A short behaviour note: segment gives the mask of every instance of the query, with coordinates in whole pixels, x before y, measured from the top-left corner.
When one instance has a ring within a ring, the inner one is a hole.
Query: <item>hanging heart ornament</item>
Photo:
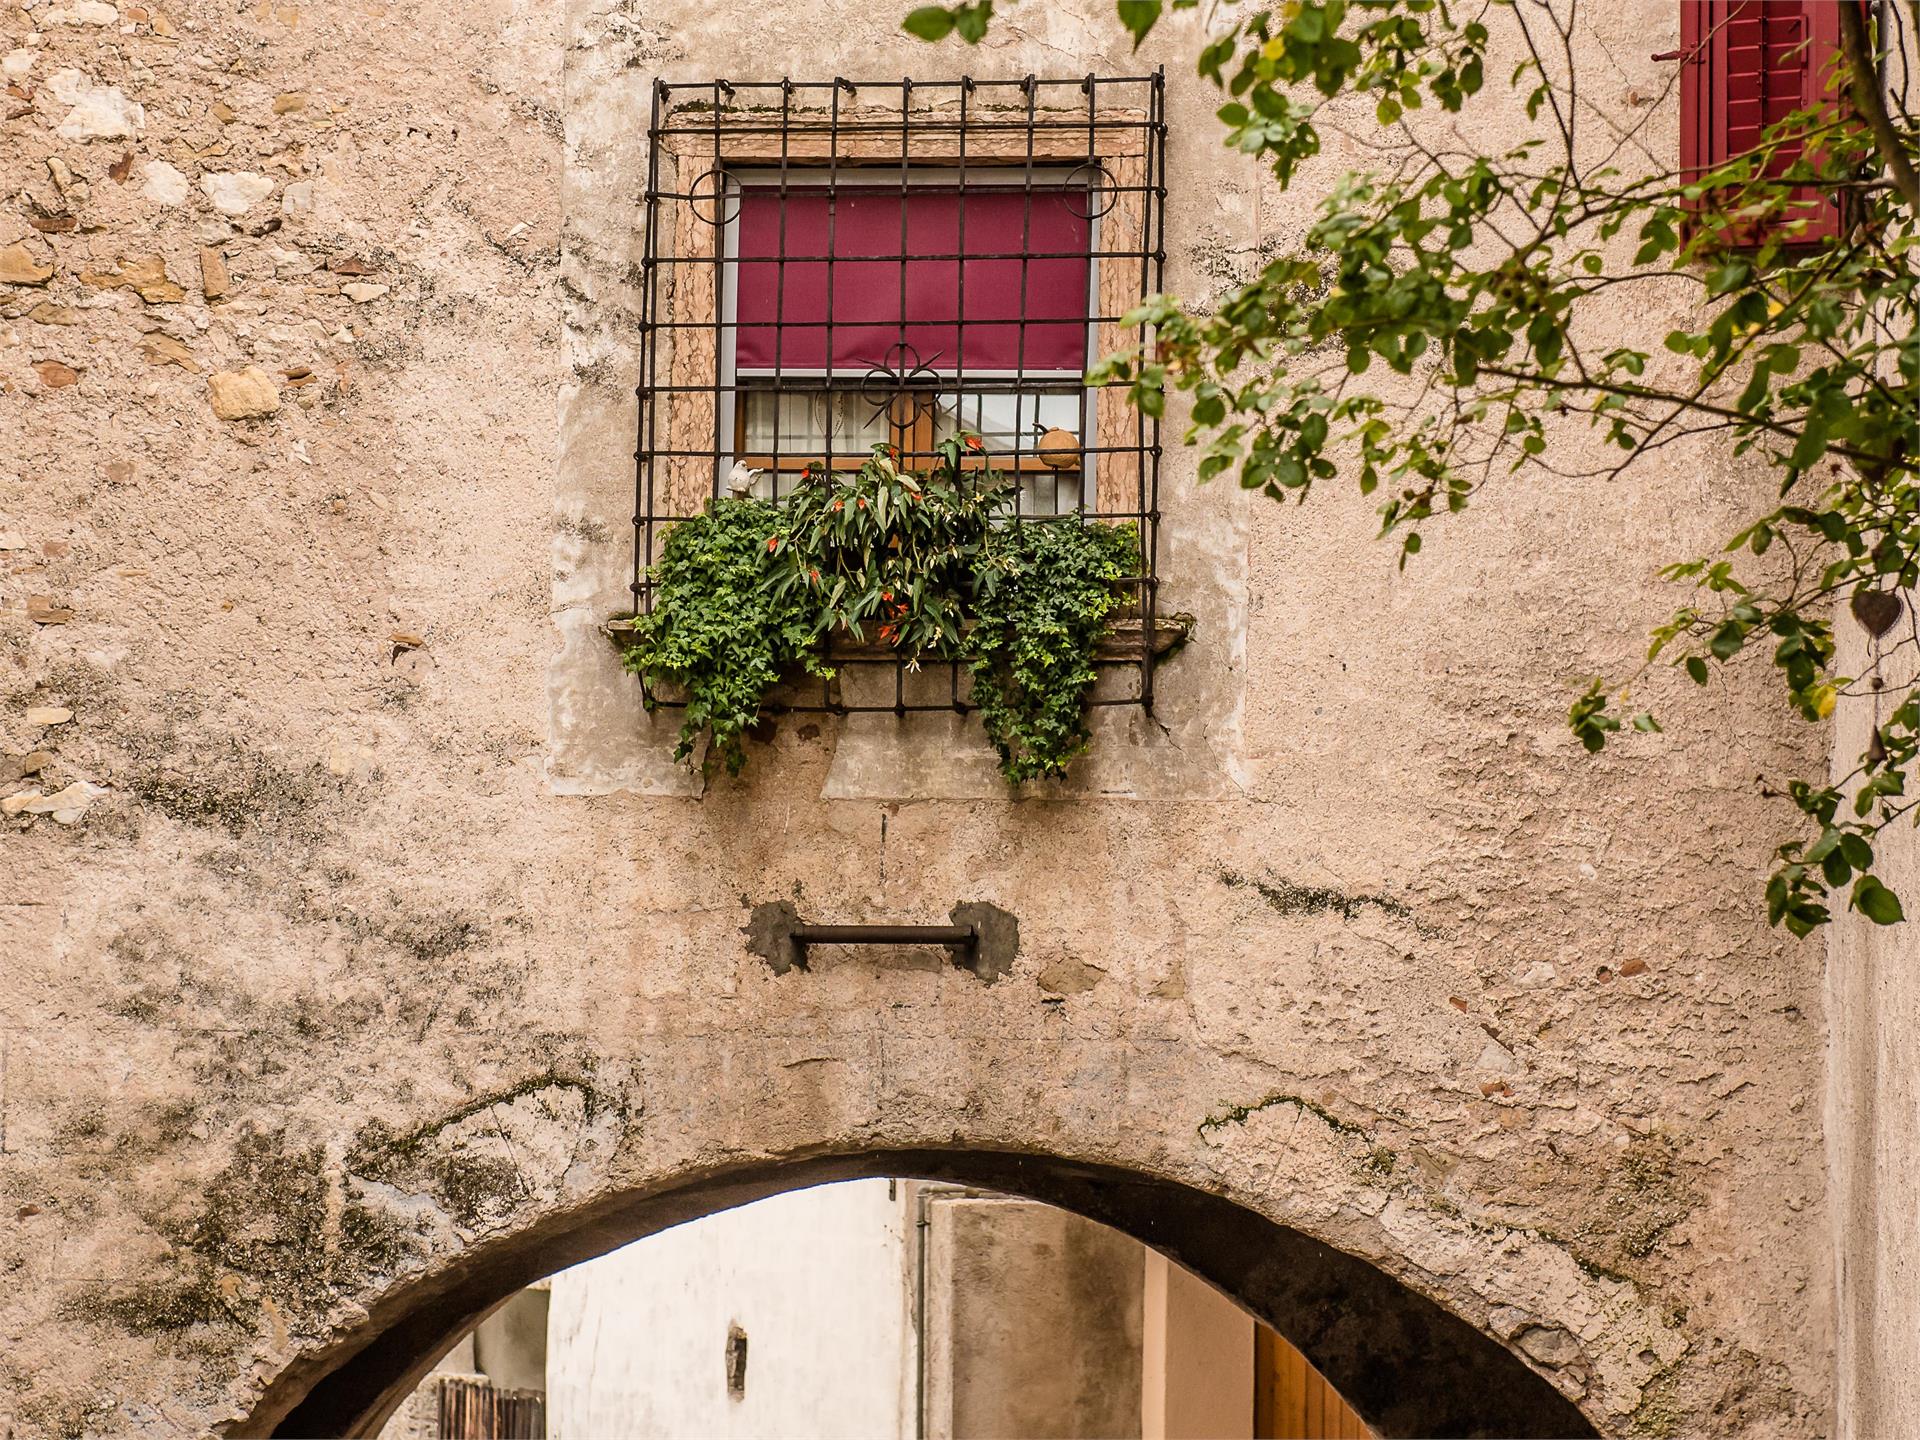
[[[1898,595],[1889,591],[1865,590],[1854,593],[1851,599],[1850,608],[1855,619],[1876,639],[1884,635],[1900,619],[1904,606]]]

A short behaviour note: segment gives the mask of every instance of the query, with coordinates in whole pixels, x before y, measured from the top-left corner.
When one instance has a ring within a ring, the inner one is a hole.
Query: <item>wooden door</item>
[[[1371,1440],[1371,1433],[1357,1414],[1293,1346],[1267,1326],[1255,1324],[1254,1440]]]

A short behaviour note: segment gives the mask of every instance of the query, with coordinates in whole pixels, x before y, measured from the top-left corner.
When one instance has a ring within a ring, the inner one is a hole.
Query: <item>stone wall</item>
[[[1314,186],[1282,201],[1217,143],[1211,93],[1190,78],[1191,16],[1133,57],[1097,0],[1016,5],[980,54],[919,46],[872,0],[782,8],[728,3],[12,0],[0,14],[0,776],[0,1411],[14,1435],[189,1434],[251,1416],[276,1376],[317,1374],[393,1297],[447,1283],[559,1218],[778,1157],[978,1146],[1103,1163],[1214,1193],[1368,1261],[1511,1347],[1609,1431],[1813,1436],[1828,1424],[1829,1247],[1823,1201],[1821,951],[1765,929],[1757,888],[1780,817],[1753,777],[1818,767],[1818,736],[1748,704],[1764,676],[1667,695],[1667,735],[1589,760],[1562,724],[1577,677],[1626,665],[1669,604],[1656,564],[1713,544],[1765,487],[1717,451],[1675,448],[1606,487],[1533,472],[1494,487],[1399,576],[1363,501],[1336,485],[1303,510],[1193,484],[1193,461],[1169,444],[1167,600],[1202,617],[1193,645],[1161,674],[1164,716],[1117,715],[1076,783],[1034,796],[917,779],[953,742],[932,727],[786,723],[740,781],[702,786],[667,760],[671,722],[649,720],[592,628],[623,600],[630,540],[635,175],[654,75],[1170,71],[1169,285],[1206,296],[1301,230]],[[1021,958],[991,987],[933,957],[822,956],[812,973],[773,976],[740,937],[751,904],[791,898],[810,919],[940,919],[957,899],[990,900],[1020,917]],[[1597,106],[1636,119],[1678,30],[1666,0],[1590,8]],[[1367,157],[1360,127],[1319,172]]]

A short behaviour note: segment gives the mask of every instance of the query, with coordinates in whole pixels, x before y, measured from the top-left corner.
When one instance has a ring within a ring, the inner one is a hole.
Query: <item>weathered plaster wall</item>
[[[1194,1440],[1255,1435],[1256,1348],[1254,1323],[1244,1312],[1206,1284],[1154,1252],[1147,1252],[1144,1265],[1141,1365],[1141,1432],[1144,1440]]]
[[[1020,1436],[1038,1440],[1087,1440],[1141,1434],[1143,1249],[1130,1237],[1054,1207],[995,1196],[936,1189],[929,1197],[913,1196],[917,1215],[924,1217],[921,1343],[925,1348],[924,1424],[917,1428],[911,1415],[904,1433],[942,1440],[973,1436]]]
[[[0,835],[0,1407],[12,1434],[188,1434],[247,1415],[271,1378],[353,1328],[367,1305],[545,1217],[757,1157],[881,1147],[998,1146],[1097,1160],[1209,1189],[1366,1258],[1511,1344],[1611,1431],[1811,1436],[1828,1422],[1828,1259],[1822,1178],[1820,951],[1766,931],[1755,889],[1777,822],[1753,776],[1818,765],[1810,733],[1766,728],[1724,688],[1673,697],[1668,736],[1591,761],[1561,725],[1573,677],[1626,663],[1665,606],[1656,563],[1713,542],[1758,490],[1714,452],[1679,453],[1604,487],[1532,473],[1499,487],[1401,577],[1350,494],[1287,509],[1194,485],[1186,458],[1168,456],[1168,594],[1204,619],[1194,647],[1164,674],[1169,730],[1121,717],[1074,793],[1013,800],[966,780],[921,791],[904,768],[937,742],[787,725],[742,781],[697,792],[590,630],[627,578],[635,164],[654,74],[1122,70],[1167,59],[1173,72],[1169,282],[1194,295],[1230,281],[1301,224],[1310,196],[1279,202],[1215,144],[1210,95],[1186,78],[1191,27],[1130,58],[1097,0],[1019,5],[981,55],[920,48],[871,0],[788,7],[493,0],[415,5],[17,0],[0,12],[0,279],[0,760],[12,803]],[[788,896],[821,918],[930,917],[978,897],[1020,915],[1022,959],[991,989],[938,963],[838,961],[775,978],[741,944],[747,904]],[[1678,22],[1661,0],[1596,15],[1597,104],[1636,119]]]

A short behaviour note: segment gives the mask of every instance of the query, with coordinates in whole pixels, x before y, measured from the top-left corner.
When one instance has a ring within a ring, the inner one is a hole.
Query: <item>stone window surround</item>
[[[1024,787],[1028,797],[1215,798],[1239,789],[1238,745],[1244,678],[1238,666],[1245,616],[1244,506],[1224,491],[1181,494],[1171,506],[1163,474],[1160,570],[1176,587],[1160,608],[1200,618],[1150,716],[1137,705],[1098,708],[1091,718],[1096,740],[1065,781]],[[594,555],[591,570],[575,568],[584,548],[567,532],[556,538],[556,616],[566,641],[550,670],[554,720],[548,774],[555,789],[569,793],[700,794],[706,781],[670,760],[675,713],[643,711],[639,684],[621,670],[600,629],[622,602],[608,597],[581,614],[589,574],[605,577],[604,555]],[[997,800],[1013,799],[972,716],[922,714],[849,715],[820,726],[833,752],[822,798]],[[607,171],[575,188],[600,202],[569,214],[569,224],[591,249],[628,253],[623,312],[639,319],[644,278],[646,189],[671,190],[682,166],[695,176],[717,168],[762,169],[779,161],[780,134],[730,135],[722,126],[717,143],[711,131],[662,136],[661,152],[676,167],[673,176],[646,177],[641,146],[623,210],[613,212]],[[577,430],[566,445],[560,499],[570,527],[618,529],[634,510],[615,501],[606,470],[589,476],[577,467],[590,455],[610,459],[615,435],[600,421],[581,431],[588,412],[610,418],[607,401],[563,406],[563,426]],[[1143,181],[1147,165],[1144,134],[1124,128],[1102,137],[1097,157],[1117,189]],[[1023,166],[1028,157],[1026,130],[966,137],[966,170]],[[1071,130],[1033,131],[1033,165],[1072,168],[1088,159],[1085,124]],[[1130,272],[1118,264],[1097,265],[1099,314],[1119,317],[1137,303],[1142,291],[1137,261]],[[1137,423],[1123,388],[1095,395],[1094,444]],[[585,293],[570,307],[569,328],[593,350],[618,312],[600,312]],[[841,138],[842,163],[898,167],[898,143]],[[826,162],[830,136],[797,124],[786,139],[790,164]],[[928,134],[912,153],[915,165],[959,167],[960,148],[952,135]],[[675,317],[717,315],[715,285],[691,285],[673,299]],[[717,227],[682,217],[672,242],[712,248]],[[672,422],[714,431],[714,408],[695,399]],[[1135,334],[1110,321],[1097,327],[1101,353],[1126,347]],[[705,473],[673,481],[703,499],[713,481]],[[713,357],[686,358],[687,373],[713,375]],[[1191,466],[1176,446],[1174,481],[1191,480]],[[1181,575],[1177,555],[1193,553],[1200,568]],[[623,440],[630,449],[637,430],[630,402]],[[1124,223],[1118,202],[1102,223]],[[628,341],[626,374],[640,373]]]

